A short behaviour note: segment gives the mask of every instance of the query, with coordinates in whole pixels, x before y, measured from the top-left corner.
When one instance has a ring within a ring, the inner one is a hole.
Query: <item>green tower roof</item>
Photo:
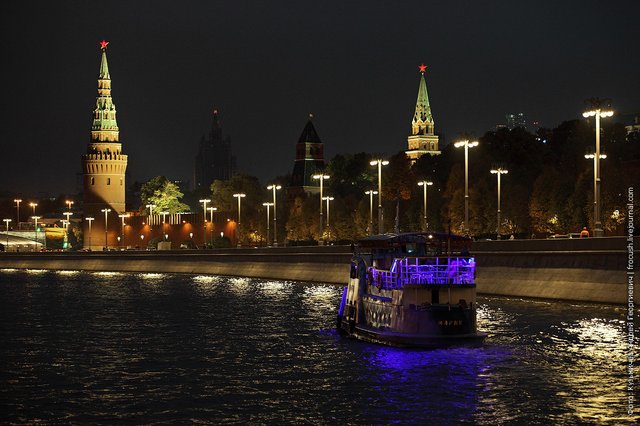
[[[425,71],[421,70],[421,77],[420,81],[415,113],[414,117],[414,121],[419,120],[425,122],[433,123],[433,119],[430,107],[426,83],[424,76],[424,72]]]

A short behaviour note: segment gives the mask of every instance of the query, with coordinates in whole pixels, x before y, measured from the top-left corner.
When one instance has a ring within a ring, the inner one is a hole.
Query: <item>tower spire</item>
[[[406,152],[407,156],[414,162],[421,156],[425,154],[436,155],[440,154],[438,147],[438,141],[439,137],[434,133],[435,125],[432,114],[429,100],[425,76],[427,66],[422,64],[418,67],[421,74],[415,111],[412,121],[412,129],[411,134],[408,138],[408,149]]]
[[[116,119],[116,108],[111,96],[111,80],[109,71],[106,50],[109,43],[104,40],[99,44],[102,54],[98,82],[98,93],[91,132],[92,142],[118,142],[119,136],[119,131]]]

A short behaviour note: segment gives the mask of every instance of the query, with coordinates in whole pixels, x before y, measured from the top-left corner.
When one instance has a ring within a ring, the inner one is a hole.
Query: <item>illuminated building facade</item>
[[[415,112],[412,121],[412,130],[411,134],[408,138],[408,150],[404,153],[414,162],[423,155],[427,154],[432,155],[438,155],[442,152],[438,148],[439,136],[434,133],[435,129],[435,125],[430,106],[425,78],[424,76],[426,67],[424,64],[419,66],[421,74]]]
[[[308,120],[296,145],[296,156],[289,191],[289,195],[296,195],[304,193],[315,193],[319,192],[319,181],[312,178],[313,175],[323,171],[325,167],[324,156],[324,147],[312,122],[312,115],[310,115]]]
[[[102,40],[100,44],[102,54],[98,82],[98,92],[91,130],[91,138],[86,153],[82,155],[84,216],[93,218],[90,237],[88,221],[83,221],[84,240],[85,248],[100,249],[105,246],[105,237],[107,246],[116,246],[120,220],[117,215],[125,213],[125,174],[127,166],[127,155],[122,154],[122,145],[119,141],[119,131],[116,119],[116,109],[111,96],[111,81],[106,53],[108,42]],[[105,209],[111,210],[106,213],[109,234],[105,235]]]
[[[225,181],[231,179],[235,172],[235,159],[232,154],[230,137],[223,138],[218,109],[214,109],[213,113],[211,130],[208,137],[202,137],[199,147],[195,162],[194,181],[195,189],[208,193],[211,185],[214,180],[221,180]]]
[[[510,130],[520,127],[526,130],[526,120],[523,112],[512,114],[506,114],[505,119],[506,117],[506,127]]]

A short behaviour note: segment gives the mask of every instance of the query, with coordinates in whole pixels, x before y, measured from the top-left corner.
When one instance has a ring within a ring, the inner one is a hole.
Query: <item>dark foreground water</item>
[[[88,424],[158,423],[309,424],[585,424],[594,423],[625,424],[640,420],[637,400],[634,416],[628,416],[628,355],[623,308],[485,297],[479,300],[479,327],[491,334],[483,348],[424,351],[397,349],[347,340],[332,330],[342,289],[332,286],[238,278],[160,274],[126,274],[0,270],[0,418],[3,423]]]

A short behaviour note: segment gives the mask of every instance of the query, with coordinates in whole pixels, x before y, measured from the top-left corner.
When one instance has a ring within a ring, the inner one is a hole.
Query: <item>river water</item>
[[[342,289],[336,286],[243,278],[165,274],[98,273],[0,269],[0,419],[4,423],[42,423],[119,424],[128,423],[299,424],[629,424],[640,420],[637,391],[634,414],[628,415],[628,347],[624,307],[488,297],[479,298],[478,328],[491,334],[482,349],[412,350],[386,347],[349,340],[337,334],[333,328]]]

